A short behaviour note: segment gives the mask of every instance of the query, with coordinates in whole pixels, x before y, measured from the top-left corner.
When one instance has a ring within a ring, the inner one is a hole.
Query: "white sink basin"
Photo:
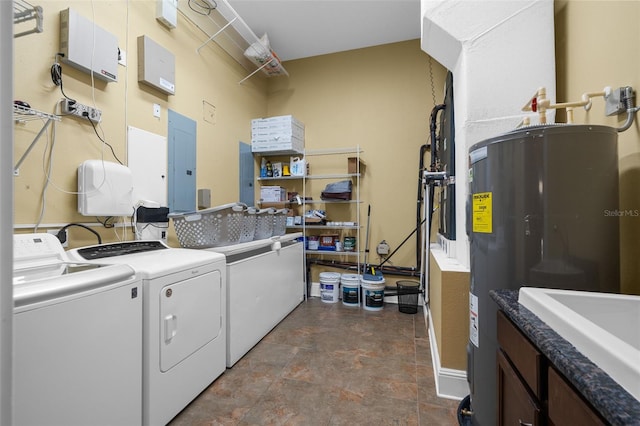
[[[537,316],[636,398],[640,401],[640,296],[527,287],[522,287],[519,291],[519,303]]]

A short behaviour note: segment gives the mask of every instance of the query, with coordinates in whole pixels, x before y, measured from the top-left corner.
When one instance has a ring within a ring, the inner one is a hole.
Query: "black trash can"
[[[408,314],[415,314],[418,310],[418,296],[420,292],[420,286],[419,282],[404,280],[400,280],[396,282],[397,288],[397,292],[399,311]]]

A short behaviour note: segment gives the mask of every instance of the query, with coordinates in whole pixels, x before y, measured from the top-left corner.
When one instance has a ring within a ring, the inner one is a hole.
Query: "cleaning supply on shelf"
[[[306,160],[298,157],[291,157],[290,162],[290,172],[291,176],[305,176],[306,174]]]
[[[384,278],[382,272],[378,270],[376,270],[373,266],[369,265],[365,265],[365,267],[363,275],[363,279],[368,281],[371,282],[384,282]]]
[[[266,167],[267,162],[266,158],[262,158],[261,163],[260,173],[260,177],[267,177],[267,165]]]

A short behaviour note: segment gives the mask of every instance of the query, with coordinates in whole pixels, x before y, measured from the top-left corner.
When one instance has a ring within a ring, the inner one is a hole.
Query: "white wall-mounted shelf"
[[[34,6],[23,0],[13,0],[13,19],[14,25],[21,24],[31,21],[33,21],[34,27],[20,32],[14,31],[14,38],[16,38],[30,34],[43,32],[43,9],[39,6]]]
[[[277,177],[261,177],[255,178],[259,181],[268,181],[287,180],[301,180],[305,178],[302,176],[279,176]]]
[[[208,39],[197,49],[198,53],[205,46],[213,40],[234,59],[251,73],[239,82],[241,84],[260,71],[269,76],[288,75],[280,60],[272,49],[264,45],[260,39],[251,29],[226,0],[201,0],[197,2],[179,1],[178,6],[179,12],[187,19],[207,35]],[[250,45],[265,53],[265,57],[258,62],[254,62],[244,55]],[[207,4],[209,8],[203,8],[197,4]]]
[[[41,121],[43,125],[41,129],[14,167],[14,174],[17,174],[20,166],[52,121],[61,121],[59,116],[50,114],[19,105],[15,104],[13,106],[13,118],[16,123],[24,123],[37,120]]]

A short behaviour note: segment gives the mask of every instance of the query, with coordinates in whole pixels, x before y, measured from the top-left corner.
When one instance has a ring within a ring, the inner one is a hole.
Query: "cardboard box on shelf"
[[[336,241],[339,241],[339,235],[337,234],[321,234],[319,237],[319,250],[335,250]]]
[[[252,152],[274,152],[295,151],[301,153],[304,151],[305,128],[303,123],[296,119],[290,115],[253,119],[252,122]]]
[[[366,165],[365,164],[360,158],[358,166],[358,158],[356,157],[348,157],[348,162],[347,173],[350,174],[354,174],[358,173],[363,174]]]
[[[286,201],[286,189],[279,186],[262,186],[260,189],[260,198],[262,203],[267,202],[281,202]]]
[[[252,152],[257,153],[264,153],[277,154],[275,153],[289,154],[293,153],[300,154],[304,153],[304,141],[294,137],[283,137],[281,138],[268,138],[252,139],[251,144]]]
[[[285,128],[296,127],[300,128],[304,130],[305,124],[291,115],[284,115],[282,116],[276,116],[261,118],[251,119],[252,129],[262,130],[269,129],[280,129]]]

